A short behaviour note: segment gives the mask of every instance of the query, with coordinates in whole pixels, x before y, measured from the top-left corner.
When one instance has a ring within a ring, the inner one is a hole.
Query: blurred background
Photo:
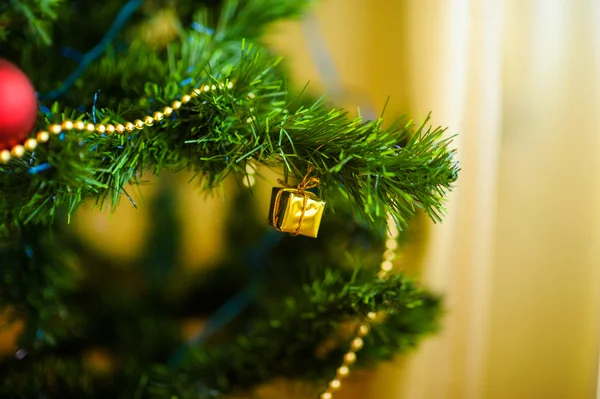
[[[447,312],[442,333],[425,341],[417,351],[373,372],[354,374],[339,398],[456,399],[580,399],[596,397],[600,330],[600,161],[597,155],[600,150],[600,2],[591,0],[322,0],[306,20],[277,26],[270,38],[273,48],[284,55],[297,85],[310,81],[309,92],[326,92],[334,102],[373,118],[380,115],[389,96],[386,114],[390,120],[404,113],[421,122],[432,111],[432,124],[448,126],[448,135],[455,135],[462,172],[448,203],[448,213],[442,225],[423,225],[419,232],[427,232],[425,241],[418,235],[419,256],[412,256],[406,272],[419,276],[426,286],[446,295]],[[176,189],[181,214],[187,222],[182,227],[182,260],[189,265],[208,263],[220,254],[224,227],[222,215],[229,205],[220,198],[199,196],[196,186],[187,184],[189,176],[177,176],[167,180]],[[115,258],[126,260],[141,252],[148,219],[143,203],[136,211],[125,201],[114,217],[98,212],[80,212],[73,222],[80,233]],[[141,186],[142,198],[152,198],[160,184]],[[256,189],[268,196],[270,183]]]

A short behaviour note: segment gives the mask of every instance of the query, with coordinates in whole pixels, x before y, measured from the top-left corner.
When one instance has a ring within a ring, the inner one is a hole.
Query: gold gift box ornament
[[[279,231],[289,233],[294,236],[301,235],[316,238],[325,206],[325,201],[321,200],[313,193],[307,190],[317,187],[320,183],[319,177],[308,177],[315,167],[310,166],[301,183],[296,186],[289,186],[280,180],[280,183],[286,185],[286,187],[277,187],[273,188],[272,193],[268,223]]]

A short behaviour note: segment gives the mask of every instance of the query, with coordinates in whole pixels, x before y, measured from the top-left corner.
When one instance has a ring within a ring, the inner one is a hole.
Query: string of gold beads
[[[334,392],[340,388],[343,380],[349,375],[352,365],[356,362],[357,356],[357,352],[363,348],[364,344],[363,338],[369,334],[372,322],[379,319],[381,315],[374,312],[369,312],[365,318],[361,322],[351,342],[349,351],[344,355],[341,366],[337,369],[336,375],[333,379],[329,381],[327,388],[320,394],[320,399],[332,399]],[[379,268],[378,277],[384,279],[388,277],[393,268],[392,262],[395,258],[398,245],[399,230],[393,218],[388,214],[386,249],[384,252],[382,261]]]
[[[216,85],[205,85],[199,88],[195,88],[188,94],[183,95],[180,100],[174,100],[169,106],[165,106],[162,110],[155,112],[140,119],[123,123],[111,124],[97,124],[89,122],[65,120],[61,123],[48,126],[47,130],[38,131],[34,137],[26,139],[24,143],[15,145],[9,150],[7,149],[0,151],[0,163],[6,164],[12,159],[20,159],[27,151],[31,152],[35,150],[39,144],[47,143],[53,135],[58,135],[64,132],[75,131],[94,133],[107,134],[130,132],[137,130],[141,130],[148,126],[152,126],[156,122],[160,121],[169,116],[203,92],[205,93],[219,89],[231,89],[234,87],[233,82],[229,82]]]

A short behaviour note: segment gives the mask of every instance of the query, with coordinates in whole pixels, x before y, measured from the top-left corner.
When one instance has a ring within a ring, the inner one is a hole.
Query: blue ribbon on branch
[[[55,100],[64,95],[84,72],[90,64],[104,53],[106,49],[117,36],[127,22],[142,4],[144,0],[129,0],[121,9],[115,20],[100,42],[86,53],[82,55],[77,55],[79,64],[71,74],[69,75],[58,89],[45,93],[38,93],[39,100]],[[66,51],[66,55],[70,58],[74,56],[74,51]]]
[[[257,293],[264,274],[264,264],[266,256],[280,243],[284,235],[273,229],[268,229],[262,235],[256,248],[249,250],[246,260],[246,265],[250,270],[250,279],[243,289],[224,303],[207,321],[204,329],[195,336],[188,339],[184,345],[176,350],[167,362],[168,367],[175,368],[184,360],[189,348],[201,345],[230,322],[251,304],[254,298]]]

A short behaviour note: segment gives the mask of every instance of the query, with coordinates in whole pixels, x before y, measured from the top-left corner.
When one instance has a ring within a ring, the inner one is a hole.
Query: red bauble
[[[24,140],[34,127],[38,110],[37,100],[34,88],[26,75],[12,63],[0,58],[0,149],[11,147]]]

